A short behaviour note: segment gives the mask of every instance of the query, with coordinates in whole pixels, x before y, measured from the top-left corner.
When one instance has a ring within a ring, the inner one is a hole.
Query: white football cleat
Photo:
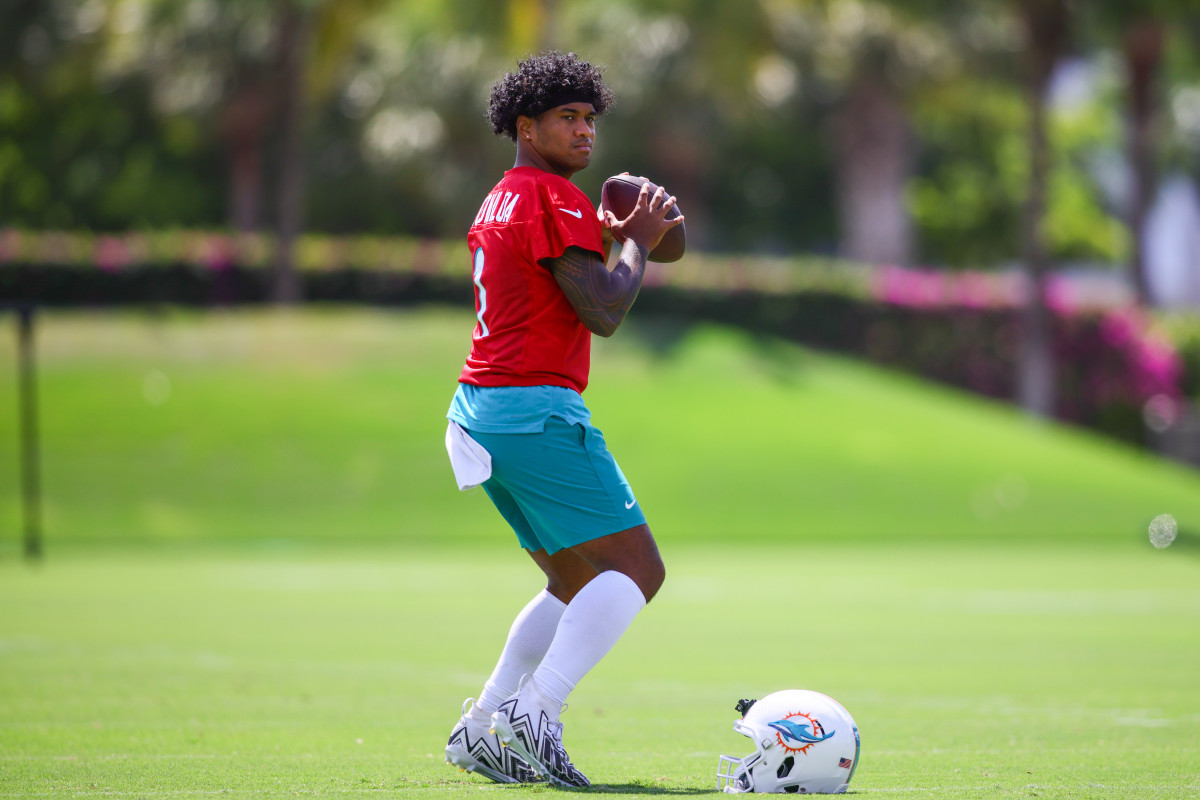
[[[545,704],[540,704],[535,700],[541,696],[526,676],[516,694],[502,704],[491,718],[492,730],[506,750],[514,750],[538,776],[543,776],[556,786],[569,787],[590,787],[590,781],[571,762],[562,743],[562,723],[545,710]]]
[[[475,699],[467,698],[463,705],[461,718],[452,731],[445,752],[447,763],[457,766],[464,771],[477,773],[499,783],[524,783],[537,782],[542,780],[517,753],[509,748],[501,746],[499,740],[490,730],[490,722],[481,722],[471,717],[468,712]]]

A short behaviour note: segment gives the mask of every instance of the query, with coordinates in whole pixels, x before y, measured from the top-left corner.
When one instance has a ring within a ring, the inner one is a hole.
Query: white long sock
[[[558,624],[554,638],[540,664],[533,673],[532,680],[538,690],[551,705],[546,709],[554,717],[576,685],[609,651],[624,633],[646,603],[643,593],[632,579],[618,571],[606,571],[593,578],[569,603]]]
[[[479,698],[471,710],[479,719],[485,719],[516,691],[522,676],[534,671],[543,658],[555,636],[558,625],[567,605],[544,589],[522,609],[513,622],[504,648],[491,676],[485,685]]]

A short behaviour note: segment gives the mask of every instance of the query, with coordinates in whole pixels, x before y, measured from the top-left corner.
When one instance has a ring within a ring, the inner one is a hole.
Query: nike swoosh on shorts
[[[582,219],[582,210],[569,210],[565,208],[559,208],[559,210],[578,219]]]

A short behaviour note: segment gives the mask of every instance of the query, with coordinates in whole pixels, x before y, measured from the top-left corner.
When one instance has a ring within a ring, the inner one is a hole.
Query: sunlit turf
[[[860,724],[864,751],[851,789],[858,795],[931,797],[1186,798],[1200,792],[1200,637],[1200,562],[1188,551],[1117,545],[1085,547],[1025,542],[982,544],[798,544],[665,547],[669,581],[622,641],[570,698],[565,739],[573,758],[605,795],[713,793],[717,755],[749,753],[749,741],[731,730],[735,701],[783,688],[815,688],[841,699]],[[266,552],[240,548],[73,550],[34,568],[9,559],[0,571],[0,797],[250,797],[391,795],[450,799],[492,790],[494,785],[443,764],[441,750],[464,697],[478,693],[513,616],[539,585],[537,572],[517,548],[302,548]],[[512,795],[553,793],[544,787],[494,787]]]
[[[784,688],[812,688],[834,695],[855,714],[865,744],[853,792],[888,797],[1195,797],[1200,790],[1200,557],[1200,474],[1081,432],[1033,422],[1011,409],[848,361],[715,328],[695,329],[666,349],[661,330],[636,323],[597,345],[589,404],[646,509],[669,566],[665,589],[569,701],[566,745],[605,795],[713,793],[717,755],[749,753],[749,742],[731,730],[734,702]],[[455,491],[442,448],[445,409],[468,344],[471,315],[447,310],[399,313],[336,310],[298,313],[44,314],[37,329],[47,560],[35,567],[19,561],[13,328],[0,325],[0,505],[0,797],[354,796],[461,797],[488,791],[547,795],[547,787],[498,787],[442,764],[441,750],[464,697],[479,692],[514,614],[539,587],[538,575],[482,494]],[[1181,538],[1165,551],[1148,545],[1148,520],[1164,512],[1179,519]]]
[[[332,309],[312,312],[142,313],[44,313],[37,330],[45,526],[48,550],[76,543],[181,543],[214,541],[472,542],[504,539],[508,533],[481,491],[462,497],[454,488],[443,448],[444,414],[469,343],[472,316],[462,311],[393,312]],[[746,541],[1037,540],[1145,542],[1148,521],[1165,512],[1178,518],[1182,541],[1195,541],[1200,525],[1200,473],[1087,433],[1033,421],[1011,408],[850,361],[717,328],[699,327],[664,349],[662,334],[636,317],[611,340],[596,340],[592,385],[585,396],[661,540],[667,543]],[[0,410],[0,528],[0,555],[14,554],[21,522],[17,486],[14,325],[0,325]]]

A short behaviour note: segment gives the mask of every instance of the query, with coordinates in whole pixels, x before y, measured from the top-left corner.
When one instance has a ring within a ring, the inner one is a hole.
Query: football
[[[625,174],[609,177],[603,184],[601,195],[601,209],[612,211],[617,218],[622,220],[628,217],[635,207],[642,185],[648,183],[651,197],[658,188],[657,185],[643,178]],[[658,244],[648,256],[651,261],[666,263],[677,261],[683,256],[686,248],[686,223],[681,223],[666,232]],[[666,215],[666,219],[673,219],[681,215],[681,211],[677,203]]]

